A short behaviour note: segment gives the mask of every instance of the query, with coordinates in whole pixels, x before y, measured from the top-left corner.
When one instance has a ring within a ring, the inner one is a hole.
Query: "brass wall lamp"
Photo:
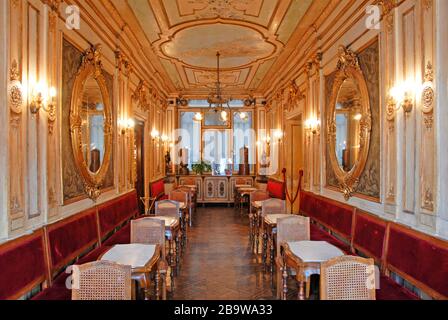
[[[54,118],[56,110],[56,102],[55,100],[57,93],[56,89],[53,87],[47,89],[41,84],[37,84],[32,87],[31,93],[31,97],[29,105],[30,111],[34,115],[39,113],[40,109],[43,109],[48,115],[50,119]]]

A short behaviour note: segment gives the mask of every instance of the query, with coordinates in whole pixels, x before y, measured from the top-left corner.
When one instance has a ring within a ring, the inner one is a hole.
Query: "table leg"
[[[305,300],[305,282],[303,280],[299,280],[301,281],[298,281],[298,300]]]
[[[288,291],[287,280],[288,276],[287,267],[284,263],[283,265],[282,270],[282,300],[287,300],[287,295]]]
[[[150,274],[148,273],[144,273],[144,286],[145,300],[150,300]]]
[[[155,272],[155,281],[154,279],[155,285],[155,291],[156,299],[159,300],[160,300],[160,281],[159,272],[157,269]]]
[[[249,235],[250,247],[253,252],[254,248],[254,229],[253,216],[251,213],[249,216],[249,226],[250,230],[249,231]]]

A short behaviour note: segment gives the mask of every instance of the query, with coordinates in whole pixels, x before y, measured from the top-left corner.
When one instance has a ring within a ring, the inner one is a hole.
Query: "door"
[[[135,130],[134,129],[136,148],[136,155],[137,159],[136,164],[137,168],[136,169],[136,178],[135,187],[137,192],[138,198],[145,197],[145,177],[144,172],[145,174],[144,166],[145,168],[144,149],[145,142],[144,139],[144,132],[145,126],[144,122],[140,121],[136,121]],[[143,203],[139,199],[138,204],[140,213],[143,214],[145,209]]]
[[[302,171],[304,167],[304,147],[303,128],[301,116],[287,121],[287,144],[286,142],[287,149],[286,160],[287,176],[287,187],[292,200],[294,199],[297,194],[301,169]],[[295,214],[299,212],[299,200],[298,197],[294,204],[292,210]],[[289,201],[287,201],[289,212],[291,208]]]

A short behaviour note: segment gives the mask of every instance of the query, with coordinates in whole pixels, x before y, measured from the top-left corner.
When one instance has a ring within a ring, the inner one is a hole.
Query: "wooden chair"
[[[276,225],[270,222],[269,222],[272,215],[286,214],[286,202],[287,201],[275,198],[271,198],[262,202],[262,206],[259,226],[257,227],[262,229],[263,240],[262,253],[262,262],[267,270],[267,264],[268,242],[270,242],[270,266],[271,274],[274,270],[275,250],[275,241]],[[260,234],[260,231],[256,232]]]
[[[171,217],[179,220],[181,225],[181,236],[182,238],[181,245],[185,246],[186,239],[185,241],[184,231],[182,227],[182,212],[179,207],[180,205],[178,201],[170,200],[165,200],[156,202],[155,209],[155,216]],[[179,242],[177,238],[173,238],[173,234],[168,234],[168,241],[169,247],[168,251],[167,258],[170,268],[171,288],[174,288],[174,264],[177,259],[173,258],[179,254]],[[173,241],[175,241],[175,246],[173,245]],[[173,252],[175,247],[175,255]]]
[[[180,186],[174,191],[179,191],[186,192],[188,195],[188,200],[186,204],[187,205],[189,221],[190,228],[192,225],[192,214],[197,211],[197,192],[186,186]]]
[[[376,300],[375,270],[374,261],[375,260],[352,256],[341,256],[325,262],[321,264],[320,287],[320,294],[321,300]]]
[[[259,228],[260,222],[259,220],[261,212],[261,208],[254,208],[252,204],[256,201],[264,201],[270,199],[269,194],[265,191],[258,190],[250,193],[250,209],[249,213],[250,233],[250,240],[252,251],[254,248],[257,255],[259,251]]]
[[[180,209],[181,213],[181,220],[183,231],[186,235],[186,225],[190,218],[190,214],[189,209],[191,206],[191,200],[189,196],[189,192],[177,189],[170,192],[169,196],[169,200],[175,201],[179,202],[184,203],[185,207]]]
[[[157,273],[155,276],[156,296],[159,296],[159,280],[161,275],[162,285],[162,299],[166,301],[166,284],[165,280],[166,268],[165,269],[166,263],[165,232],[165,221],[146,217],[131,221],[131,243],[142,244],[152,244],[156,245],[159,244],[162,249],[162,260],[159,266]]]
[[[310,220],[308,217],[291,215],[290,217],[285,217],[277,220],[277,248],[276,253],[277,275],[277,297],[280,298],[283,292],[284,287],[286,284],[287,272],[284,268],[280,247],[282,243],[286,242],[305,241],[310,240]],[[307,297],[309,297],[310,282],[308,278],[306,289],[307,289]]]
[[[120,265],[118,264],[106,261],[97,261],[85,264],[73,266],[73,277],[72,300],[132,300],[132,295],[131,266]]]

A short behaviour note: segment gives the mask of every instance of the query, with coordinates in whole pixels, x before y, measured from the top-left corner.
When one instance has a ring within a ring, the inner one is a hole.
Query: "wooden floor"
[[[176,300],[256,300],[275,299],[275,285],[272,281],[269,273],[264,273],[261,263],[261,255],[257,256],[250,251],[249,244],[249,232],[247,215],[242,216],[232,208],[223,207],[199,208],[194,220],[193,227],[189,229],[187,249],[181,261],[179,276],[175,278],[175,293],[169,294],[168,298]]]

